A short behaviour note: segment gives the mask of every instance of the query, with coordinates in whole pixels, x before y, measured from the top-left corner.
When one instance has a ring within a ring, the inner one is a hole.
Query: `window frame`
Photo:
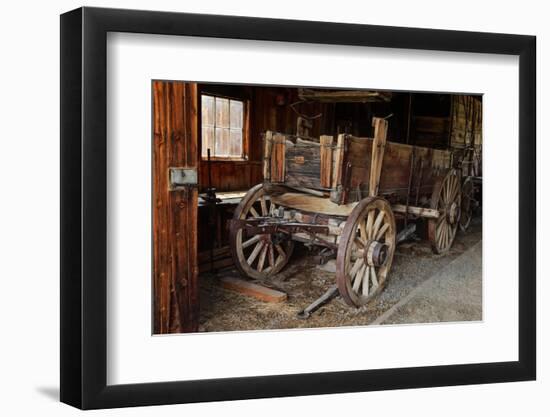
[[[250,121],[249,113],[250,109],[250,100],[242,97],[229,96],[222,94],[200,91],[198,95],[198,107],[200,110],[199,118],[200,144],[199,152],[201,161],[207,161],[208,157],[202,153],[203,139],[202,108],[202,97],[205,96],[213,97],[214,99],[219,98],[242,102],[243,106],[242,135],[242,153],[240,157],[234,156],[221,156],[211,155],[210,160],[213,161],[241,162],[249,160],[249,143]],[[214,123],[214,131],[216,127]]]

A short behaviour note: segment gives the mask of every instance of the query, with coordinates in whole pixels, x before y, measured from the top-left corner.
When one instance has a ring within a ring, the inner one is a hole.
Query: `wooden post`
[[[332,188],[337,188],[338,185],[341,184],[342,166],[344,152],[343,150],[344,144],[345,134],[339,134],[337,140],[337,145],[335,150],[333,153],[333,166],[334,174],[332,180]]]
[[[271,158],[272,140],[272,136],[273,136],[271,131],[267,131],[264,138],[264,142],[263,163],[263,176],[264,182],[270,182],[270,164]]]
[[[333,163],[332,158],[332,149],[333,137],[331,136],[324,135],[320,137],[320,181],[321,187],[328,188],[332,188],[332,167]]]
[[[374,133],[374,138],[372,148],[372,154],[370,175],[369,182],[369,196],[373,197],[378,195],[378,190],[380,182],[380,177],[383,161],[387,133],[388,123],[386,119],[374,117],[373,119]]]
[[[270,174],[272,183],[279,183],[284,182],[285,178],[285,136],[280,134],[275,134],[273,137],[271,152],[271,164]]]
[[[341,204],[342,200],[343,193],[342,182],[344,181],[343,174],[345,170],[343,166],[344,161],[345,134],[339,134],[337,140],[337,144],[335,148],[332,153],[333,164],[332,175],[332,190],[330,194],[330,200],[334,203]]]

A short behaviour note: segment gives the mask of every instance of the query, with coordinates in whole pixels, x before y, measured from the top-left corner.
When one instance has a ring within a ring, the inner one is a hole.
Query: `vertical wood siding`
[[[170,190],[168,179],[168,167],[198,168],[198,152],[197,86],[193,83],[154,81],[153,87],[153,245],[154,333],[161,333],[197,331],[199,304],[197,274],[197,188],[191,186],[176,190]]]

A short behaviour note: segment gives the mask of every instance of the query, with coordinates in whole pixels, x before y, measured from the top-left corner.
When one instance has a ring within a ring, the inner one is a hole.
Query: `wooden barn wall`
[[[453,146],[458,147],[466,146],[471,144],[473,135],[473,144],[479,146],[482,144],[482,100],[481,96],[460,95],[454,95],[453,100],[452,131],[451,138]]]

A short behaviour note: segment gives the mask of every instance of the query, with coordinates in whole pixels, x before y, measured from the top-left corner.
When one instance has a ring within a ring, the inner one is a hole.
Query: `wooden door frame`
[[[153,160],[152,201],[153,223],[153,330],[155,334],[193,332],[198,330],[199,302],[197,253],[197,225],[198,183],[176,187],[169,179],[169,169],[194,169],[198,176],[199,163],[198,146],[198,105],[197,84],[177,81],[161,81],[153,80],[152,84],[153,106]]]

